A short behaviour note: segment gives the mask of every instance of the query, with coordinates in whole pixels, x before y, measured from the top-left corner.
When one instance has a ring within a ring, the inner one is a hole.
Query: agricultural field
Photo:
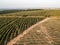
[[[60,10],[25,10],[25,11],[12,11],[12,12],[11,11],[10,12],[2,12],[2,15],[0,11],[0,45],[7,45],[7,43],[9,43],[12,40],[17,37],[18,35],[23,34],[24,31],[25,31],[32,26],[43,20],[46,18],[50,18],[51,17],[52,18],[52,17],[59,17],[60,18]],[[37,38],[37,41],[39,44],[40,42],[38,42],[40,39],[38,40],[38,38],[40,38],[41,37],[42,40],[44,40],[44,39],[42,39],[45,36],[44,32],[43,33],[42,32],[38,34],[39,31],[37,32],[37,35],[34,35],[35,34],[36,30],[34,29],[31,31],[32,33],[29,34],[27,34],[30,35],[30,36],[28,36],[28,39],[31,38],[31,41],[34,40],[34,38],[36,39]],[[54,27],[55,28],[54,26],[55,26],[59,24],[59,22],[58,21],[60,21],[60,20],[54,22],[56,22],[56,25],[55,25],[55,23],[54,24],[51,22],[51,24],[50,23],[47,23],[47,22],[50,22],[48,21],[46,22],[46,27],[49,27],[49,26],[47,26],[47,25],[52,25],[52,28]],[[34,27],[40,29],[39,26],[41,26],[41,25],[39,25],[36,27]],[[21,43],[24,41],[25,37],[23,37],[24,38],[23,41]],[[47,43],[46,41],[44,44]],[[21,44],[21,45],[24,45],[24,44]],[[30,37],[31,35],[32,37]],[[33,37],[33,36],[35,36],[35,37]],[[43,37],[41,37],[42,35]],[[42,44],[43,42],[41,42]],[[26,38],[27,38],[27,35]],[[37,44],[37,43],[34,43]],[[45,24],[43,23],[45,25]],[[42,34],[40,35],[40,34]],[[47,40],[49,40],[47,39]],[[29,42],[29,40],[28,41]],[[20,43],[20,41],[19,42]],[[53,24],[53,25],[52,25]],[[59,27],[59,26],[58,26]],[[58,29],[58,28],[57,29]],[[44,29],[45,30],[45,29]],[[52,30],[52,29],[51,30]],[[35,31],[34,30],[35,30]],[[33,32],[32,32],[33,31]],[[43,35],[44,34],[44,35]],[[33,35],[33,36],[32,35]],[[40,36],[40,37],[39,36]],[[32,37],[33,37],[33,38]],[[48,43],[49,44],[49,43]],[[17,44],[16,44],[17,45]]]
[[[12,13],[8,13],[8,11],[6,11],[7,13],[6,14],[4,13],[0,14],[2,16],[7,15],[5,16],[10,16],[8,15],[13,16],[25,16],[23,15],[30,16],[60,16],[60,10],[56,10],[52,9],[52,10],[47,9],[49,10],[41,9],[43,10],[37,9],[35,10],[27,10],[23,11],[25,10],[20,11],[16,11]],[[10,12],[11,12],[11,11],[10,10]],[[0,11],[0,13],[1,13],[1,12]]]
[[[0,17],[0,45],[6,45],[7,43],[8,42],[15,37],[20,34],[24,32],[23,31],[27,29],[29,27],[38,22],[42,20],[44,18],[34,18],[36,17],[30,18],[32,17],[28,18],[24,17],[20,18],[14,17],[15,18],[9,17]]]

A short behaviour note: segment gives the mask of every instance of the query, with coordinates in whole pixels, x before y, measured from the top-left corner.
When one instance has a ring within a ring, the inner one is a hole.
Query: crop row
[[[39,21],[40,21],[44,18],[11,18],[1,19],[0,17],[0,45],[6,45],[9,41],[15,37],[20,34],[29,27],[38,22]],[[2,20],[3,20],[3,21],[2,22]]]

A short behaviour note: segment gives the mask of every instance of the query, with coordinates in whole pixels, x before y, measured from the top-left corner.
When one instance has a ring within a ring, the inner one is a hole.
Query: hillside
[[[51,18],[48,18],[40,22],[39,22],[38,23],[27,29],[23,34],[20,35],[20,38],[18,39],[17,40],[15,39],[14,41],[16,40],[16,42],[13,42],[12,43],[11,42],[6,45],[9,45],[9,44],[12,45],[13,44],[13,45],[60,45],[60,18],[54,17],[53,18],[51,17]],[[28,31],[28,30],[30,30]],[[23,36],[22,35],[23,35]],[[12,41],[13,41],[13,40]]]

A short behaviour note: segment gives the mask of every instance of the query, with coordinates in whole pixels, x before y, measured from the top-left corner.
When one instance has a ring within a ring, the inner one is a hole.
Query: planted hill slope
[[[60,18],[51,18],[46,21],[42,21],[42,23],[40,22],[35,25],[37,26],[34,26],[34,27],[30,29],[30,28],[26,30],[28,31],[29,29],[29,32],[27,33],[24,34],[26,35],[21,34],[24,35],[20,38],[19,39],[21,40],[16,40],[18,41],[14,44],[12,45],[60,45]],[[7,45],[9,45],[8,43]],[[11,43],[10,42],[10,44],[11,44]]]
[[[35,24],[43,19],[45,18],[38,18],[32,17],[34,18],[28,17],[29,18],[25,17],[19,17],[21,18],[13,17],[15,18],[11,17],[2,17],[4,16],[0,17],[0,45],[6,45],[7,43],[18,35],[22,33],[23,33],[23,31],[27,29],[29,27]]]

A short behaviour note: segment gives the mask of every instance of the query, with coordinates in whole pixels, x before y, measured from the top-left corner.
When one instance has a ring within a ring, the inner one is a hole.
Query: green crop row
[[[34,24],[35,24],[43,19],[44,18],[27,18],[23,17],[25,18],[0,18],[0,45],[6,45],[10,40],[14,38],[18,35],[20,34],[25,30]]]

